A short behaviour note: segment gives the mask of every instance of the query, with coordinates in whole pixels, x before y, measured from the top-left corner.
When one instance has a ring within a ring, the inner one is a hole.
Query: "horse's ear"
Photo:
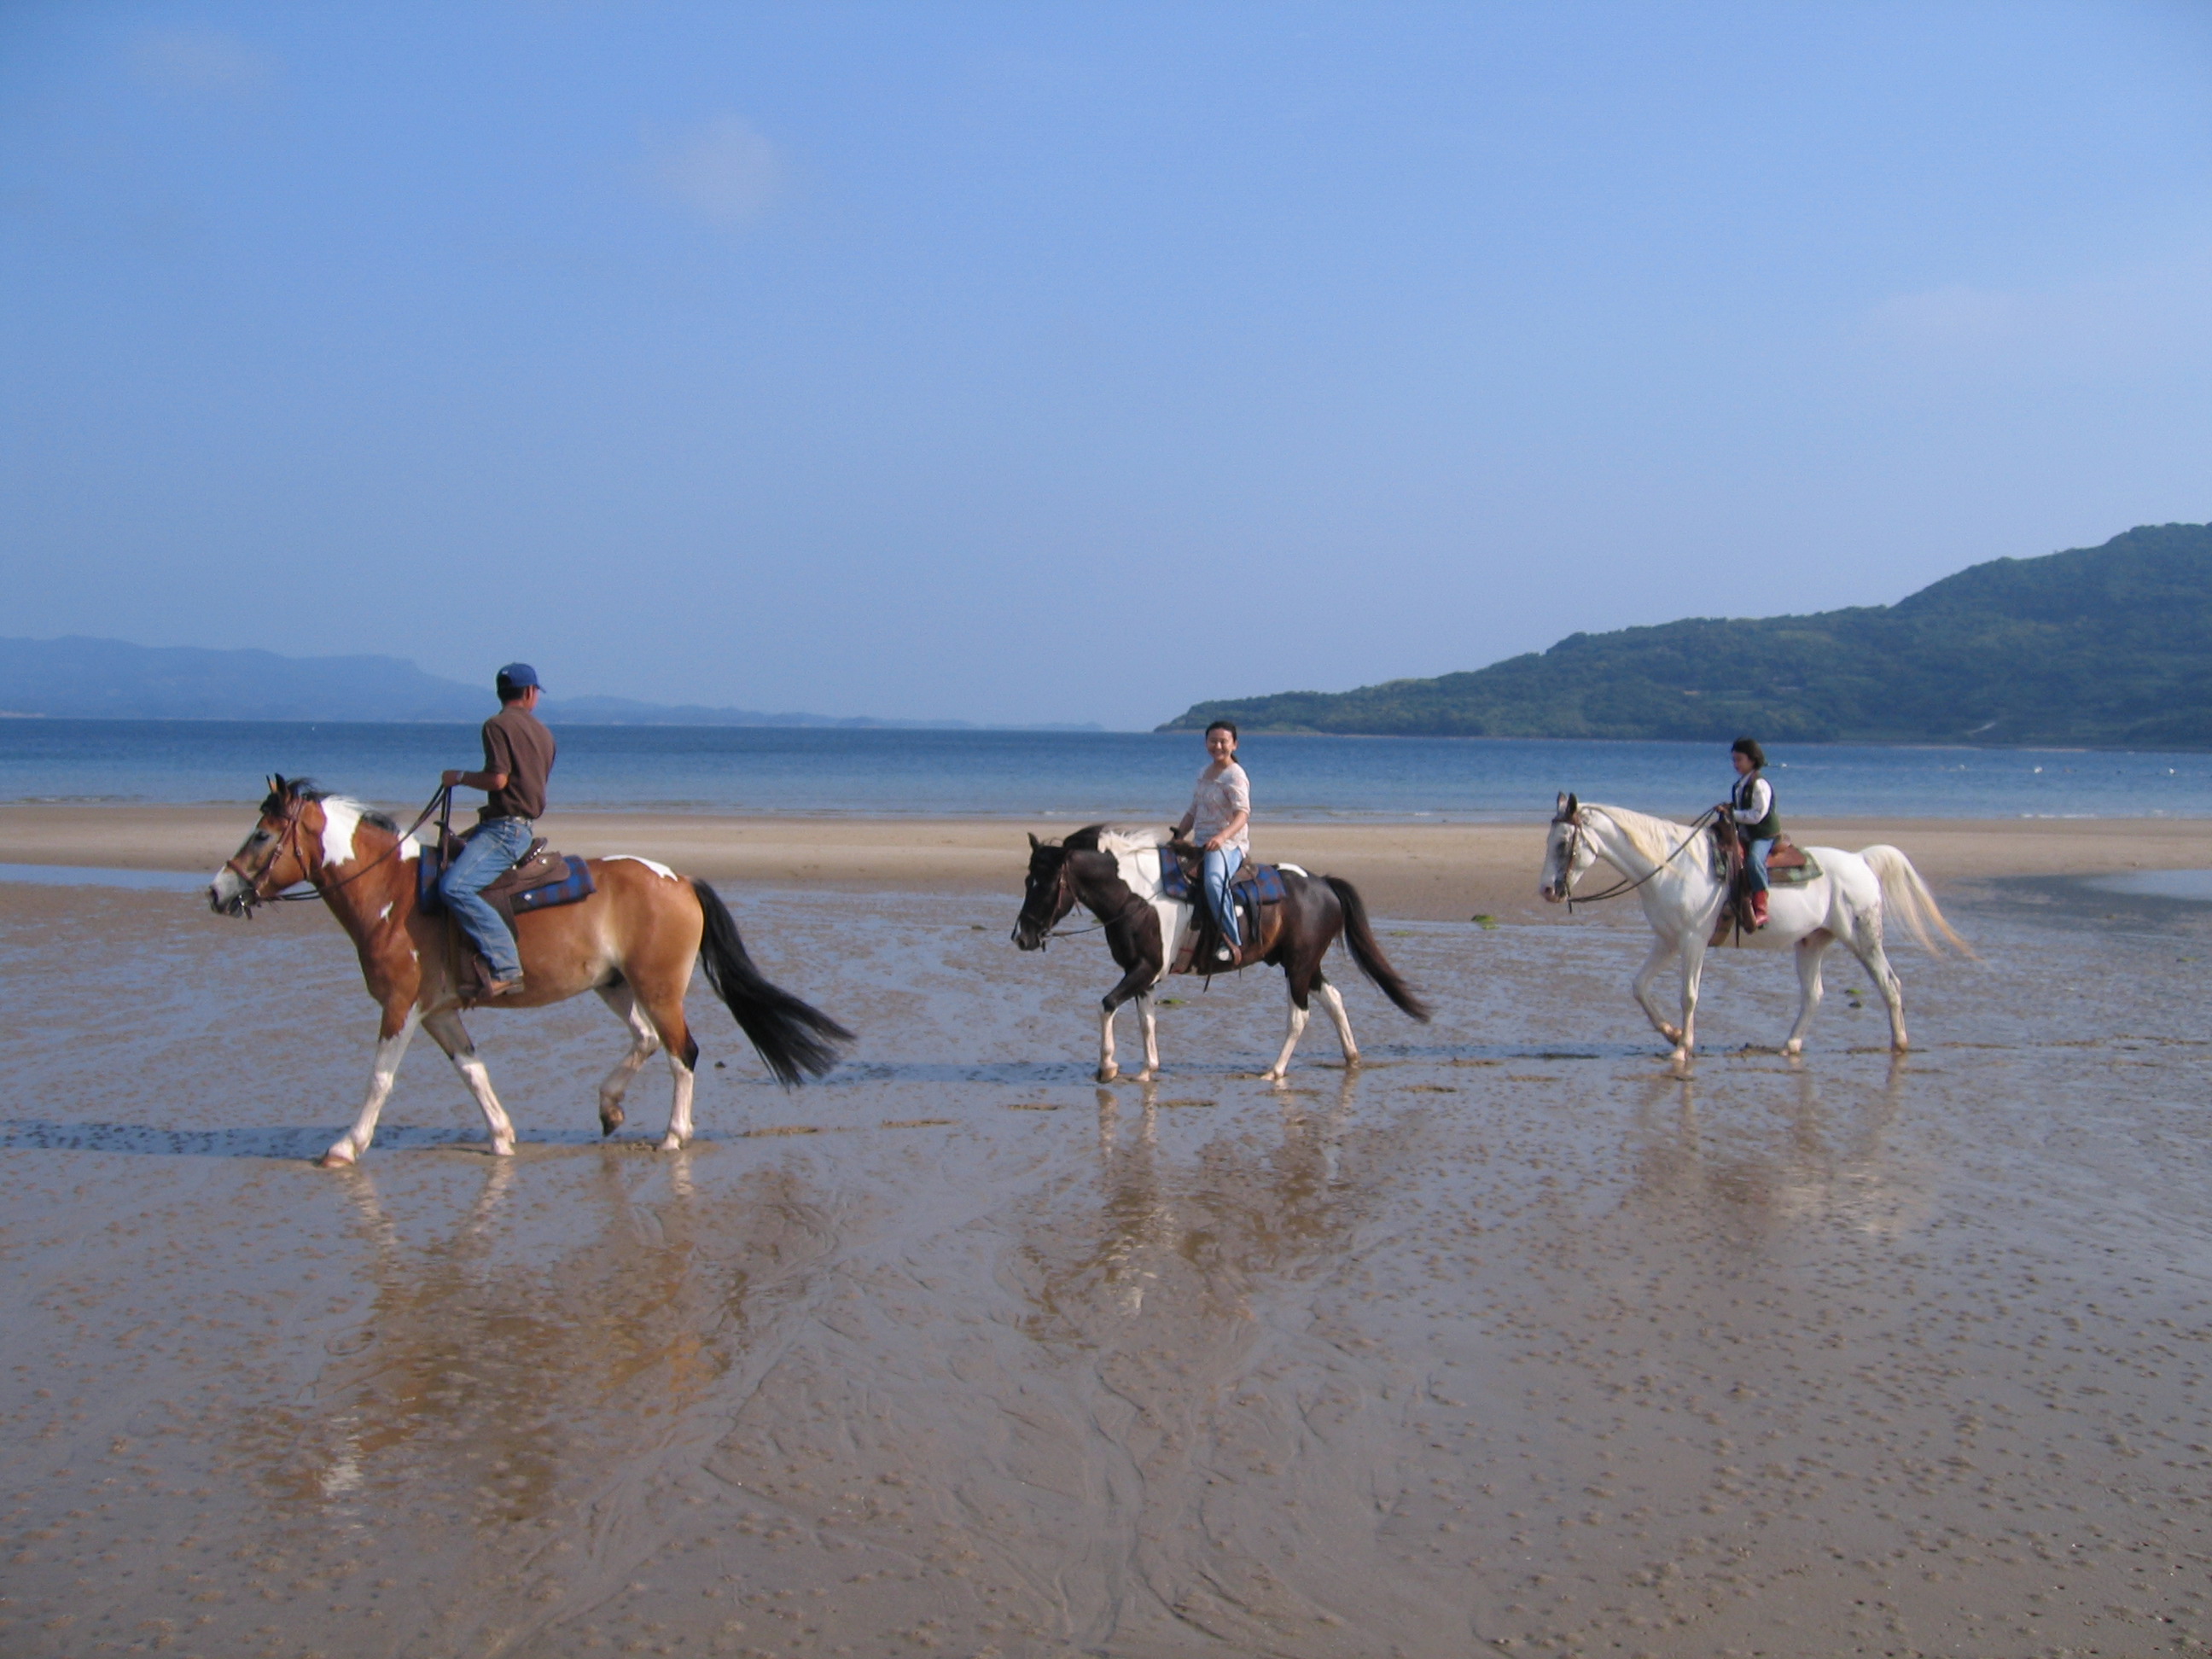
[[[1561,799],[1560,815],[1563,819],[1572,820],[1579,811],[1579,804],[1576,794],[1571,792]]]
[[[1028,836],[1029,842],[1033,852],[1040,849],[1042,844],[1036,835],[1032,832]]]
[[[269,775],[267,781],[270,793],[282,799],[287,792],[288,787],[286,781],[281,773],[273,773]]]

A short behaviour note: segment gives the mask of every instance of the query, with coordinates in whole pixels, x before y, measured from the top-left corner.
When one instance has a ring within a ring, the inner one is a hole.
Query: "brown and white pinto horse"
[[[1033,835],[1024,905],[1012,935],[1019,950],[1042,949],[1054,927],[1079,903],[1098,919],[1123,978],[1102,1000],[1100,1083],[1117,1079],[1113,1024],[1118,1007],[1133,998],[1138,1005],[1146,1061],[1136,1081],[1150,1081],[1159,1071],[1153,993],[1168,973],[1178,934],[1192,922],[1192,906],[1162,893],[1158,870],[1167,832],[1098,824],[1069,834],[1061,843],[1042,842]],[[1285,896],[1263,910],[1263,936],[1246,942],[1237,965],[1261,962],[1283,968],[1290,1000],[1286,1041],[1265,1077],[1281,1082],[1309,1018],[1310,995],[1318,993],[1334,1024],[1347,1066],[1359,1059],[1340,994],[1322,970],[1322,957],[1340,936],[1360,969],[1401,1011],[1425,1024],[1431,1011],[1384,958],[1371,929],[1362,898],[1350,883],[1334,877],[1314,878],[1295,866],[1280,866]]]
[[[634,1075],[657,1049],[665,1048],[675,1082],[672,1115],[661,1149],[679,1151],[690,1139],[697,1045],[688,1029],[684,1000],[696,961],[775,1076],[787,1085],[833,1069],[850,1031],[761,976],[746,953],[733,919],[712,888],[644,859],[619,856],[587,860],[598,890],[579,903],[524,915],[516,933],[527,982],[525,993],[482,1006],[545,1006],[592,989],[630,1030],[631,1047],[599,1087],[600,1127],[609,1135],[625,1120],[622,1102]],[[369,993],[383,1011],[369,1089],[354,1125],[323,1156],[325,1167],[349,1165],[369,1149],[380,1111],[417,1024],[426,1028],[459,1072],[484,1115],[494,1155],[511,1155],[515,1133],[462,1021],[453,969],[466,943],[447,918],[425,916],[416,908],[418,843],[387,817],[353,800],[274,775],[254,830],[210,884],[210,908],[237,917],[301,882],[313,886],[354,941]]]

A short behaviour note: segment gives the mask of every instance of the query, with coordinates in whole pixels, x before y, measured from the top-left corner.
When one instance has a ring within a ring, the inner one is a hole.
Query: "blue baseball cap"
[[[528,663],[513,662],[498,670],[497,681],[501,684],[520,690],[541,686],[535,669]]]

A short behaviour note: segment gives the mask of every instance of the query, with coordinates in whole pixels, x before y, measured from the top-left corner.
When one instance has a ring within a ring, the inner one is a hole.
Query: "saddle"
[[[1708,945],[1717,946],[1727,942],[1731,933],[1753,932],[1750,907],[1751,890],[1747,873],[1747,860],[1741,843],[1735,836],[1723,833],[1714,836],[1713,874],[1727,884],[1729,897],[1718,915]],[[1824,873],[1816,860],[1784,834],[1777,837],[1770,851],[1766,866],[1770,890],[1803,886]]]
[[[1768,858],[1767,869],[1770,887],[1803,885],[1822,874],[1820,866],[1804,850],[1795,844],[1786,834],[1778,837]]]
[[[588,866],[582,858],[551,851],[544,837],[536,837],[520,860],[482,890],[481,895],[520,939],[519,915],[581,902],[597,890]],[[436,884],[441,873],[459,854],[469,836],[464,833],[443,847],[425,845],[418,857],[417,909],[428,916],[448,914]],[[477,1001],[492,980],[488,964],[465,931],[448,921],[448,950],[465,949],[467,961],[459,963],[455,981],[465,1000]]]
[[[1219,930],[1209,907],[1203,902],[1202,851],[1186,843],[1172,842],[1161,847],[1162,896],[1193,904],[1195,925],[1186,933],[1170,972],[1214,972],[1214,965],[1194,968],[1195,962],[1214,964]],[[1230,879],[1229,892],[1243,947],[1229,968],[1242,968],[1252,961],[1266,931],[1266,908],[1280,903],[1286,894],[1279,866],[1246,860]]]

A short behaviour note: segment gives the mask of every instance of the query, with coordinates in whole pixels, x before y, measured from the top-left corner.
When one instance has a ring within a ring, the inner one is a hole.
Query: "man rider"
[[[526,854],[533,837],[534,821],[544,810],[549,777],[556,758],[555,738],[533,714],[542,693],[538,676],[530,664],[515,662],[498,670],[495,686],[502,708],[481,727],[484,762],[482,771],[445,770],[441,783],[488,792],[478,827],[438,880],[441,897],[481,951],[493,975],[486,993],[493,997],[514,996],[524,989],[524,975],[514,936],[500,914],[479,896],[483,890]]]

